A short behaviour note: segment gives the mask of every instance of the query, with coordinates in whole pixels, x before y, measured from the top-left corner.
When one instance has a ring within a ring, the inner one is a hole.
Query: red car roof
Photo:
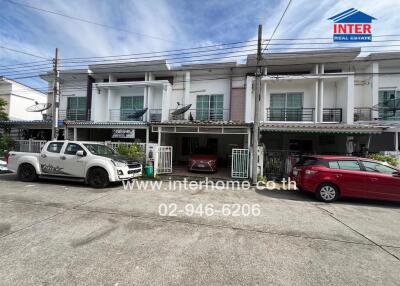
[[[318,159],[331,160],[359,160],[363,159],[364,160],[368,158],[364,158],[351,156],[327,155],[309,155],[311,156],[306,156],[309,157]]]

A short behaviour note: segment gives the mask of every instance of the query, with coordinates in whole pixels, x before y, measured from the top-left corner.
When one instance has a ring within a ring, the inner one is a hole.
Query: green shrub
[[[0,135],[0,157],[2,158],[5,154],[5,152],[11,150],[14,144],[13,140],[8,136],[4,135]]]
[[[399,160],[391,156],[387,156],[380,154],[372,154],[368,156],[371,159],[378,161],[385,162],[393,166],[397,167],[399,164]]]
[[[132,145],[124,144],[120,144],[117,148],[117,152],[120,154],[139,161],[143,163],[145,159],[145,155],[140,145],[138,144],[130,144]]]

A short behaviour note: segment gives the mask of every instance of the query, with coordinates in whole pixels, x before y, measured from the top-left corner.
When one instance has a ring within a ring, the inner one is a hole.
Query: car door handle
[[[48,156],[44,154],[41,154],[42,159],[43,158],[46,158]]]
[[[335,175],[337,178],[342,177],[342,174],[337,174]]]
[[[65,160],[67,158],[64,156],[60,156],[61,161],[62,160]]]
[[[370,178],[370,181],[377,181],[379,179],[375,178]]]

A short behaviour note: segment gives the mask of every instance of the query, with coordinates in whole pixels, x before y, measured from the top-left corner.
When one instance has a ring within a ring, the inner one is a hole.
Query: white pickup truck
[[[142,175],[142,165],[136,161],[118,154],[112,149],[104,145],[92,142],[60,141],[50,141],[45,144],[40,153],[35,153],[17,152],[13,151],[9,152],[7,159],[7,166],[10,171],[17,173],[19,179],[23,181],[33,181],[40,177],[83,180],[94,188],[103,188],[109,185],[110,182],[114,182],[128,180]]]

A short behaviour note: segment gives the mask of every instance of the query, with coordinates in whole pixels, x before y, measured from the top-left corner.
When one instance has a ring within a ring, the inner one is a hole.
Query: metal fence
[[[17,140],[16,139],[15,144],[13,149],[16,151],[24,152],[39,153],[41,152],[41,150],[46,143],[48,141],[42,140]]]
[[[297,152],[288,151],[282,150],[269,150],[264,152],[264,173],[266,177],[270,180],[277,180],[288,176],[295,163],[299,161],[301,157],[306,154],[301,154]]]

